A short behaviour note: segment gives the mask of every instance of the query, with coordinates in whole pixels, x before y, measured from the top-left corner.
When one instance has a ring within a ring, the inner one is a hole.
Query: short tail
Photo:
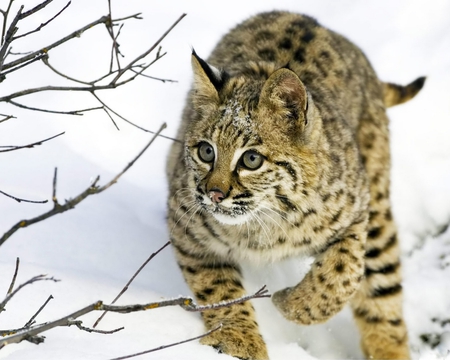
[[[426,77],[419,77],[408,85],[404,86],[391,83],[383,83],[384,103],[386,107],[389,107],[404,103],[411,99],[421,90],[425,83]]]

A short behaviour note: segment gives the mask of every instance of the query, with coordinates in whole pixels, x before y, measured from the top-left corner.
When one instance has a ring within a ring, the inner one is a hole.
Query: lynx
[[[178,136],[182,143],[173,143],[167,167],[169,183],[168,224],[172,243],[180,269],[199,304],[220,302],[246,295],[242,284],[241,263],[246,262],[271,263],[294,256],[309,255],[315,259],[308,273],[296,286],[276,291],[272,297],[273,306],[288,319],[299,324],[323,323],[350,303],[361,334],[361,347],[366,357],[373,359],[409,359],[407,332],[402,314],[402,292],[398,240],[389,200],[390,160],[387,107],[402,103],[414,97],[423,86],[425,78],[420,78],[406,86],[380,82],[362,51],[343,37],[321,26],[312,18],[294,13],[274,11],[257,15],[241,23],[222,38],[206,62],[193,51],[192,58],[194,85],[188,96]],[[202,315],[206,328],[210,329],[221,323],[222,328],[201,341],[237,358],[257,360],[268,359],[268,352],[255,320],[254,310],[249,301],[223,309],[206,311]]]

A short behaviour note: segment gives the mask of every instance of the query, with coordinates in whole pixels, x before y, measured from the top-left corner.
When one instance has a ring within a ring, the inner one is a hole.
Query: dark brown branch
[[[0,148],[4,148],[6,147],[7,149],[0,150],[0,153],[14,151],[27,148],[33,148],[34,146],[38,146],[43,144],[43,143],[51,140],[64,134],[65,134],[65,132],[61,132],[63,133],[60,133],[51,137],[36,142],[21,146],[0,146]],[[21,198],[20,200],[17,200],[20,202]],[[31,201],[27,201],[25,202],[29,202]]]
[[[31,219],[19,221],[0,238],[0,246],[13,234],[19,229],[24,228],[53,216],[72,209],[87,197],[94,194],[99,194],[117,182],[120,177],[134,164],[153,142],[162,130],[166,128],[166,124],[164,123],[150,141],[138,155],[126,166],[122,172],[121,172],[105,185],[101,187],[97,186],[97,182],[99,181],[99,177],[97,177],[90,187],[89,187],[73,199],[66,200],[64,204],[59,204],[56,198],[56,170],[55,173],[53,193],[54,207],[49,211],[41,215]]]
[[[39,31],[44,27],[54,20],[56,18],[64,11],[70,6],[71,2],[70,0],[57,14],[50,19],[44,23],[42,23],[35,29],[24,34],[13,37],[13,41]],[[21,19],[27,16],[32,15],[30,14],[28,15],[29,12],[27,12],[23,14]],[[54,0],[48,0],[46,4],[44,6]],[[33,11],[33,8],[32,10],[29,11]]]
[[[112,305],[116,303],[119,298],[127,291],[130,285],[146,265],[157,255],[170,244],[170,241],[169,241],[159,249],[155,252],[150,255],[147,259],[139,268],[127,283],[124,287],[114,299],[111,303]],[[93,328],[96,328],[99,323],[103,318],[105,316],[107,312],[105,311],[96,321],[93,326]]]
[[[169,344],[160,346],[156,348],[137,353],[116,358],[110,360],[122,360],[131,358],[157,351],[165,349],[171,347],[183,344],[189,342],[197,340],[207,336],[214,332],[219,330],[222,328],[222,324],[218,324],[220,325],[216,327],[201,335],[181,341],[174,343]]]
[[[48,200],[37,201],[35,200],[29,200],[21,198],[16,197],[4,192],[0,190],[0,194],[1,194],[8,197],[13,199],[14,200],[20,203],[20,202],[33,203],[43,204],[48,202]]]

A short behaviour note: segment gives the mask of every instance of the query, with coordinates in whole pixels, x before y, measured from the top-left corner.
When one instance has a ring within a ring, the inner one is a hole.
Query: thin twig
[[[126,284],[124,287],[114,299],[111,303],[111,304],[115,304],[120,297],[127,291],[130,285],[146,265],[157,255],[170,244],[170,241],[169,241],[155,252],[150,255],[147,259],[139,268],[131,278]],[[93,326],[93,328],[96,328],[99,323],[103,318],[106,314],[106,310],[96,321]]]
[[[42,3],[38,5],[31,9],[32,10],[27,11],[21,15],[20,20],[21,20],[43,9],[44,8],[54,0],[47,0]]]
[[[1,116],[5,116],[4,117],[3,119],[0,119],[0,123],[4,122],[12,118],[16,118],[15,116],[11,115],[6,115],[0,114]]]
[[[157,132],[152,131],[142,127],[134,123],[118,113],[112,109],[104,102],[93,92],[92,93],[92,94],[99,102],[104,108],[108,110],[119,118],[132,126],[137,128],[145,132],[153,134],[157,134]],[[181,141],[175,138],[169,137],[165,135],[159,134],[158,136],[177,142],[182,143]],[[112,121],[114,121],[111,115],[105,110],[108,115]],[[114,124],[117,126],[115,123]]]
[[[15,67],[40,55],[46,54],[52,49],[74,38],[80,37],[85,31],[89,30],[98,25],[106,23],[108,20],[108,16],[102,16],[102,17],[90,23],[66,36],[55,42],[39,50],[33,52],[16,60],[6,64],[4,64],[3,69],[4,70]]]
[[[137,353],[116,358],[110,360],[122,360],[131,358],[157,351],[165,349],[171,347],[183,344],[189,342],[197,340],[207,336],[214,332],[219,330],[222,328],[222,324],[219,324],[218,326],[199,336],[198,336],[181,341],[174,343],[169,344],[160,346],[156,348]]]
[[[114,79],[113,82],[117,82],[119,78],[135,64],[135,63],[144,58],[154,50],[161,42],[173,29],[186,15],[184,12],[167,31],[158,39],[154,45],[150,47],[150,49],[145,52],[132,61],[124,68],[120,71],[118,73]]]
[[[144,148],[121,172],[105,185],[101,187],[97,186],[97,182],[100,180],[98,176],[93,183],[85,190],[73,199],[66,200],[64,204],[60,204],[56,201],[54,201],[54,207],[49,211],[34,218],[20,221],[17,223],[0,238],[0,246],[13,234],[18,230],[44,220],[57,214],[59,214],[72,209],[87,197],[94,194],[99,194],[117,182],[122,175],[135,163],[159,135],[162,130],[166,128],[165,122]],[[55,170],[54,187],[54,191],[52,199],[56,199],[55,191],[56,187],[56,172]]]
[[[69,115],[84,116],[83,112],[86,112],[96,110],[100,110],[104,108],[102,107],[95,107],[77,110],[66,111],[62,111],[43,109],[32,107],[18,103],[18,102],[11,100],[10,99],[9,103],[20,108],[24,108],[24,109],[42,112],[48,113],[59,114]]]
[[[105,106],[102,106],[102,108],[109,118],[113,124],[116,128],[118,130],[120,130],[117,124],[112,116],[109,111],[109,108]],[[112,111],[111,109],[110,111]]]
[[[107,334],[111,334],[115,333],[124,329],[124,327],[117,328],[112,330],[98,330],[82,326],[82,321],[76,320],[70,320],[69,318],[68,326],[70,326],[74,325],[78,327],[81,330],[91,333]]]
[[[8,294],[5,298],[0,304],[0,312],[4,310],[4,308],[9,301],[13,298],[13,296],[17,294],[22,288],[35,282],[42,281],[51,281],[56,282],[60,281],[51,277],[46,277],[46,275],[39,275],[32,278],[18,286],[15,290]]]
[[[16,261],[15,269],[12,280],[6,295],[8,295],[12,293],[15,283],[18,273],[18,271],[20,263],[20,258],[18,257],[17,256]]]
[[[19,10],[9,27],[5,37],[1,48],[0,49],[0,72],[3,70],[4,66],[3,66],[9,46],[13,40],[13,35],[17,32],[18,28],[16,27],[17,23],[19,20],[24,6],[22,5]]]
[[[140,75],[147,78],[154,80],[160,81],[164,83],[168,82],[172,83],[176,83],[178,82],[177,80],[167,79],[155,77],[145,74],[140,73],[138,74]],[[131,71],[137,74],[139,73],[135,70],[133,69],[132,69]]]
[[[51,65],[50,64],[48,60],[49,58],[48,54],[46,54],[46,56],[42,58],[43,63],[48,67],[54,72],[58,75],[69,80],[86,85],[93,85],[93,83],[91,82],[87,82],[77,79],[74,78],[62,73],[56,69]]]
[[[4,152],[8,152],[22,149],[29,148],[33,148],[34,146],[38,146],[44,143],[62,135],[66,133],[64,132],[62,132],[58,134],[48,138],[36,142],[21,146],[0,146],[0,148],[4,148],[6,147],[7,149],[0,150],[0,153]],[[29,202],[31,201],[26,201]]]
[[[50,19],[44,23],[42,23],[35,29],[24,34],[13,37],[13,41],[39,31],[44,27],[47,25],[56,18],[64,11],[70,6],[71,2],[70,0],[57,14]],[[29,15],[25,15],[29,12],[26,12],[22,18],[27,16]],[[53,0],[49,0],[50,3]]]
[[[44,303],[29,320],[23,327],[25,329],[30,327],[36,322],[34,321],[39,314],[47,305],[54,297],[51,294]]]
[[[18,70],[42,59],[46,57],[46,54],[41,54],[43,55],[39,55],[28,61],[21,64],[10,70],[2,72],[0,75],[0,82],[3,82],[8,74]],[[5,58],[7,56],[6,54]]]
[[[43,204],[48,202],[48,200],[37,201],[35,200],[29,200],[21,198],[16,197],[4,192],[0,190],[0,194],[1,194],[10,198],[11,198],[16,201],[20,203],[21,202],[32,203]],[[0,152],[2,152],[1,150]]]
[[[1,43],[0,45],[3,45],[5,40],[5,35],[7,23],[7,19],[13,2],[15,0],[10,0],[7,10],[2,12],[3,16],[3,21],[1,39]]]

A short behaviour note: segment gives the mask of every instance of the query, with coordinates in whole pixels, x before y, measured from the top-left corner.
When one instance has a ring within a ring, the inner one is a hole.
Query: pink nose
[[[221,202],[225,197],[224,193],[219,189],[215,188],[214,188],[208,193],[209,197],[213,203],[217,204]]]

